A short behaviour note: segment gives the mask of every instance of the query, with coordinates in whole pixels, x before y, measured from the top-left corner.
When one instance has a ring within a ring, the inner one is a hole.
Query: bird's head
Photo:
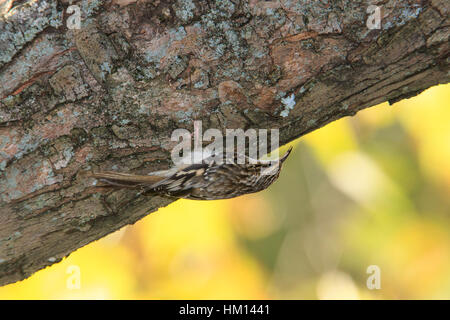
[[[259,183],[260,183],[264,184],[266,188],[267,187],[275,181],[278,177],[280,173],[283,162],[285,161],[290,154],[292,150],[291,146],[286,153],[283,156],[276,160],[272,160],[261,162],[261,171],[259,179]]]

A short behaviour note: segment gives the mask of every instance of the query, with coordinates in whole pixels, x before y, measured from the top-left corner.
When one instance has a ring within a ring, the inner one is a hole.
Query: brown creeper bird
[[[283,163],[292,151],[292,146],[279,160],[254,160],[244,156],[245,164],[239,164],[236,154],[226,157],[226,161],[219,162],[213,157],[206,158],[201,163],[172,168],[168,170],[153,172],[148,175],[138,175],[114,172],[94,172],[89,175],[108,185],[123,188],[136,188],[141,190],[144,194],[152,192],[173,197],[200,200],[209,200],[226,199],[260,191],[266,189],[278,178]]]

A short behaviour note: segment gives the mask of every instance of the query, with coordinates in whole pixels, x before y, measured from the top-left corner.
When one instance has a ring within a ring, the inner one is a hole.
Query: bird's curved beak
[[[290,154],[293,148],[292,145],[285,154],[280,158],[280,162],[283,163],[287,158]]]

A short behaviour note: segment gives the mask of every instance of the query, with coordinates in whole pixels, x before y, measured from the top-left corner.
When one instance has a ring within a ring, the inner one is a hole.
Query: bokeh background
[[[284,167],[279,180],[266,191],[229,200],[205,201],[180,200],[132,225],[78,250],[60,263],[38,272],[27,280],[0,288],[1,299],[240,299],[450,299],[450,84],[430,88],[418,96],[390,106],[386,103],[360,112],[355,117],[342,119],[293,142],[294,150]],[[366,284],[368,276],[367,269],[371,264],[380,267],[381,289],[369,290]]]

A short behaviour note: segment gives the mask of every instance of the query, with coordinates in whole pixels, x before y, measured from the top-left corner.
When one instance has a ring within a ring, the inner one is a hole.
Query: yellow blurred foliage
[[[213,201],[198,201],[180,200],[115,233],[76,251],[61,262],[38,272],[27,280],[0,288],[0,299],[206,299],[335,299],[450,298],[450,107],[450,85],[441,85],[427,90],[416,97],[389,106],[385,104],[359,112],[355,117],[342,119],[291,143],[295,148],[278,181],[266,191],[229,200]],[[381,289],[370,290],[366,285],[369,265],[377,265],[381,271]]]

